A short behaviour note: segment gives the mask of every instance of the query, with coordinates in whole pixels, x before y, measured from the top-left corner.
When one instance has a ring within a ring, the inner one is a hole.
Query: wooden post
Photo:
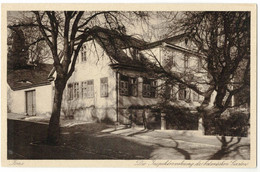
[[[198,130],[201,135],[205,135],[205,133],[203,123],[203,119],[201,118],[199,118],[199,119],[198,123],[199,122],[198,126]]]
[[[161,113],[161,130],[166,130],[166,119],[165,118],[166,114],[165,113]]]

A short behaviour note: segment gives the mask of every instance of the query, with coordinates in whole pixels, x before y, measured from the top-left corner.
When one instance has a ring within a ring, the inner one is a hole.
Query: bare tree
[[[168,17],[169,23],[168,29],[171,28],[171,33],[175,33],[184,34],[195,46],[196,56],[204,62],[202,66],[207,73],[207,77],[203,82],[207,89],[203,90],[198,86],[203,83],[197,80],[193,72],[186,72],[182,75],[167,69],[167,66],[163,66],[157,59],[160,69],[156,69],[160,77],[166,78],[168,83],[176,84],[181,84],[193,90],[204,97],[204,100],[198,109],[206,121],[220,118],[221,115],[226,109],[246,104],[250,104],[250,23],[250,12],[183,12],[178,14],[178,16],[173,16],[176,20],[171,20]],[[211,109],[209,106],[210,100],[214,91],[217,93],[214,101],[214,105]],[[232,104],[232,99],[234,96],[236,100],[240,100]]]
[[[130,17],[135,17],[142,18],[146,17],[145,12],[127,12],[103,11],[93,11],[89,12],[79,11],[32,11],[34,21],[26,23],[9,26],[9,28],[30,27],[37,27],[41,33],[41,37],[39,40],[43,39],[48,46],[51,54],[56,75],[55,82],[55,89],[53,105],[51,118],[49,124],[47,142],[50,144],[57,144],[59,140],[60,126],[59,128],[60,119],[60,115],[63,91],[64,91],[67,82],[74,72],[77,58],[82,46],[86,41],[93,40],[93,36],[97,36],[98,31],[106,32],[107,31],[101,28],[108,28],[119,33],[125,34],[126,30],[122,20],[126,19],[130,22]],[[114,44],[113,40],[111,40],[111,44]]]

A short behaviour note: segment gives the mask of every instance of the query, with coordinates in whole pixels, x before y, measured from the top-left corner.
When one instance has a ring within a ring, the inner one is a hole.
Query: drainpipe
[[[117,124],[119,121],[119,74],[117,70],[116,73],[116,110],[117,120]]]

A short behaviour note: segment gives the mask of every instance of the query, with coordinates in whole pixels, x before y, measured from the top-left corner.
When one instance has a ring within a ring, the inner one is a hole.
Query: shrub
[[[165,120],[166,118],[167,127],[168,129],[185,130],[197,130],[198,128],[198,113],[192,113],[191,109],[186,107],[182,107],[173,105],[165,105],[162,107],[162,111],[166,113]]]
[[[220,135],[229,136],[246,137],[248,134],[249,123],[250,113],[246,110],[240,108],[238,109],[229,109],[222,113],[220,118],[214,119],[209,119],[211,118],[204,119],[205,134],[208,135]]]

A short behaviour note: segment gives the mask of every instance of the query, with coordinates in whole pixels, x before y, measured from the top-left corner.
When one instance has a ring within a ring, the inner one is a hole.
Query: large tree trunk
[[[59,142],[60,130],[60,115],[62,99],[63,92],[66,85],[66,83],[64,80],[60,79],[57,78],[55,82],[55,91],[53,105],[52,112],[49,124],[48,130],[47,143],[50,144],[56,144]]]

